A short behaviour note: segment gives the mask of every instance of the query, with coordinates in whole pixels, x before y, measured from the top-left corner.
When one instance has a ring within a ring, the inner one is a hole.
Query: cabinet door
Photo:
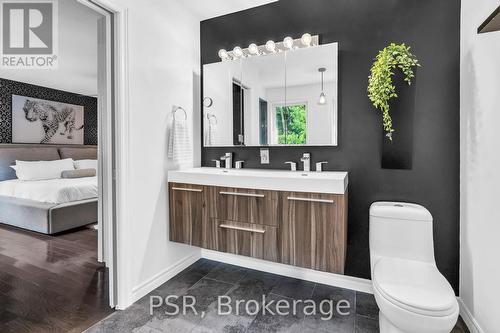
[[[212,237],[213,233],[208,224],[206,204],[206,188],[202,186],[198,185],[171,183],[169,184],[170,192],[170,240],[196,246],[210,248],[214,248],[215,237]]]
[[[262,259],[278,262],[278,241],[277,228],[268,226],[253,224],[213,219],[217,227],[218,238],[218,250],[224,252],[247,256]]]
[[[318,194],[308,193],[282,192],[281,199],[283,210],[283,215],[281,233],[281,259],[283,263],[317,270],[343,274],[344,270],[347,237],[346,198],[347,194],[343,195]]]
[[[278,215],[278,192],[274,191],[258,190],[237,188],[215,187],[210,187],[210,216],[217,219],[247,223],[273,226],[277,227],[279,219]]]

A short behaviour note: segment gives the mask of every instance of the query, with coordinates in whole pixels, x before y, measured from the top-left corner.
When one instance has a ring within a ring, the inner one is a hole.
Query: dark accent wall
[[[97,98],[73,93],[49,88],[16,81],[9,80],[0,78],[0,143],[12,143],[12,95],[26,96],[41,99],[84,106],[84,145],[97,145],[98,141],[98,131]]]
[[[369,206],[373,201],[388,200],[415,202],[428,208],[434,217],[435,254],[438,267],[458,293],[459,243],[459,85],[460,1],[410,0],[283,0],[275,3],[201,22],[201,54],[202,64],[218,61],[217,53],[220,48],[231,49],[236,45],[246,46],[253,42],[263,45],[269,38],[277,41],[288,35],[298,37],[304,32],[319,34],[323,43],[339,42],[339,145],[335,147],[270,147],[271,165],[260,165],[259,148],[202,148],[202,166],[212,165],[211,159],[220,157],[225,152],[234,151],[236,160],[245,160],[245,167],[285,169],[284,161],[291,160],[298,161],[303,152],[311,152],[313,162],[327,160],[326,170],[345,170],[349,172],[349,224],[346,274],[364,278],[370,278],[369,249]],[[414,120],[413,165],[412,170],[393,170],[381,168],[382,129],[380,112],[373,109],[367,97],[367,79],[372,62],[378,51],[391,42],[406,42],[423,65],[418,71]]]

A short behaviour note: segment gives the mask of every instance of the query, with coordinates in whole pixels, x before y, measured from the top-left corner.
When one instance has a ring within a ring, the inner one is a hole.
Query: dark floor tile
[[[277,284],[280,276],[268,273],[251,270],[249,270],[247,274],[241,279],[233,289],[229,291],[227,296],[229,296],[231,300],[231,304],[233,308],[233,313],[245,315],[245,305],[243,302],[238,306],[236,305],[238,300],[247,300],[245,301],[253,300],[260,303],[263,296],[268,294]],[[253,305],[249,307],[251,311],[256,307]]]
[[[461,317],[459,317],[457,322],[454,328],[451,333],[470,333],[470,332],[467,326]]]
[[[295,299],[299,299],[303,300],[310,299],[312,296],[313,290],[315,286],[315,283],[307,281],[286,277],[280,277],[278,280],[276,285],[272,288],[271,293],[288,297]]]
[[[302,332],[303,315],[303,308],[295,306],[295,311],[293,305],[294,299],[279,295],[271,294],[265,300],[270,304],[267,308],[265,312],[263,307],[259,312],[247,331],[249,333],[272,332],[281,332],[285,333]]]
[[[195,316],[201,316],[203,311],[206,311],[211,304],[217,301],[218,296],[227,293],[234,285],[206,278],[203,278],[176,299],[171,301],[182,309],[183,307],[183,301],[186,297],[187,302],[191,303],[193,297],[196,303],[194,307],[197,313],[194,313]],[[172,316],[165,314],[168,312],[172,312],[172,306],[165,304],[154,309],[153,314],[156,319],[164,319],[183,316],[183,313],[176,316]],[[189,314],[193,312],[191,308],[186,308],[188,313]]]
[[[229,283],[236,283],[242,279],[249,271],[248,269],[236,266],[223,263],[219,263],[214,269],[210,271],[206,277],[217,280]]]
[[[217,301],[219,296],[225,295],[234,285],[225,282],[214,280],[208,278],[204,278],[201,280],[191,288],[190,288],[186,294],[186,296],[190,296],[196,298],[196,306],[195,306],[198,311],[206,311],[210,305]]]
[[[379,331],[379,323],[378,318],[376,319],[368,317],[357,315],[356,314],[355,321],[355,332],[358,333],[378,333]]]
[[[164,305],[153,310],[153,318],[147,324],[147,326],[161,331],[170,332],[190,332],[195,328],[206,315],[206,312],[216,307],[210,306],[215,303],[219,295],[224,295],[234,285],[206,278],[203,278],[188,290],[185,294],[178,298],[175,303],[182,311],[183,305],[182,303],[184,296],[192,297],[197,301],[194,306],[196,313],[188,307],[186,312],[181,312],[177,314],[167,314],[166,311],[172,311],[172,307]],[[191,298],[187,301],[191,302]]]
[[[347,289],[331,286],[320,284],[316,284],[313,294],[312,298],[316,301],[325,300],[323,299],[332,300],[337,302],[343,300],[348,302],[350,306],[350,311],[352,315],[356,311],[355,304],[355,291]]]
[[[221,332],[230,333],[245,333],[255,317],[249,316],[238,315],[232,314],[226,314],[222,315],[218,313],[216,304],[212,304],[209,308],[206,315],[199,323],[190,333],[217,333]]]
[[[306,316],[304,320],[304,324],[306,327],[321,331],[350,333],[355,331],[355,291],[345,289],[319,284],[317,284],[314,290],[312,298],[316,304],[316,314],[311,316]],[[336,308],[339,301],[346,301],[349,308],[342,308],[342,314],[337,312]]]
[[[373,319],[378,319],[379,309],[375,300],[375,297],[371,294],[360,292],[356,292],[356,314],[364,316],[369,317]]]
[[[164,297],[172,295],[180,296],[185,293],[188,289],[192,287],[215,268],[216,268],[218,264],[217,262],[204,259],[200,259],[192,265],[185,269],[168,281],[147,295],[138,302],[150,304],[149,303],[150,296],[157,296]]]
[[[148,310],[143,306],[135,304],[123,311],[117,311],[102,321],[101,321],[90,328],[85,332],[90,333],[107,333],[122,332],[124,333],[131,332],[143,326],[152,318]]]

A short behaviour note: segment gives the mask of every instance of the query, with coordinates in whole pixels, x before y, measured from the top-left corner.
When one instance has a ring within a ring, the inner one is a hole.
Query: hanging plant
[[[369,77],[368,92],[368,96],[375,108],[382,110],[383,126],[387,136],[392,142],[392,134],[394,131],[392,124],[392,119],[389,112],[389,100],[398,96],[393,82],[394,70],[399,68],[404,75],[404,81],[411,85],[412,78],[414,78],[414,67],[420,66],[416,57],[410,51],[410,47],[404,44],[398,44],[392,43],[379,52],[371,68],[371,73]]]

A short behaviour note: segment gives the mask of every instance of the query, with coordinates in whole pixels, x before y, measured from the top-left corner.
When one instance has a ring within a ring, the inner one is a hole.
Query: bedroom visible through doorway
[[[113,102],[113,15],[89,1],[69,0],[62,1],[46,0],[57,4],[56,9],[46,15],[57,15],[58,29],[53,37],[58,44],[58,69],[0,69],[0,166],[0,331],[55,332],[82,331],[113,312],[115,303],[114,242],[114,182],[112,174],[114,161]]]

